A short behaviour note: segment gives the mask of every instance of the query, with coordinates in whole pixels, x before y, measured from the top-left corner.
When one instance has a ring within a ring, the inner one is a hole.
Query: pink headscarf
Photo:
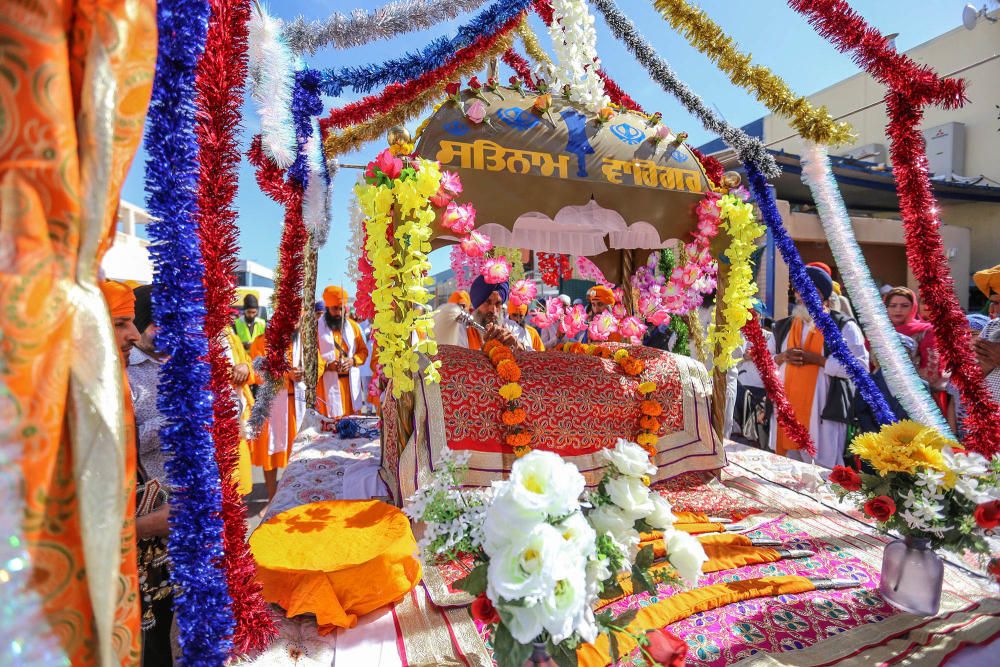
[[[905,287],[895,287],[884,296],[886,306],[892,298],[897,296],[909,298],[911,302],[911,308],[906,320],[902,324],[894,325],[897,332],[918,341],[918,350],[920,357],[920,367],[926,366],[930,352],[937,347],[932,324],[919,319],[919,305],[917,296],[913,291]]]

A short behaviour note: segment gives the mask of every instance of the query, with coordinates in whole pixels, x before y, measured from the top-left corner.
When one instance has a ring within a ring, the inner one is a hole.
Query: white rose
[[[614,448],[602,449],[602,454],[621,474],[632,477],[640,477],[654,474],[657,470],[650,462],[648,453],[638,444],[619,438]]]
[[[690,586],[696,585],[702,573],[702,565],[708,558],[699,540],[684,531],[672,531],[664,536],[664,541],[668,558],[671,564],[685,582]]]
[[[564,460],[555,453],[536,450],[517,460],[512,467],[509,481],[512,499],[521,505],[525,510],[541,512],[548,516],[560,516],[568,514],[579,508],[579,498],[584,489],[585,480],[574,465]]]
[[[496,490],[492,501],[486,510],[483,526],[483,547],[487,554],[492,556],[508,547],[510,544],[522,541],[535,525],[543,522],[546,516],[541,512],[527,510],[512,498],[512,491],[508,483],[494,484]]]
[[[566,566],[563,556],[564,541],[561,534],[550,524],[538,523],[522,538],[512,543],[491,557],[488,566],[488,588],[492,591],[491,600],[501,598],[512,601],[521,599],[538,600],[551,592]]]
[[[671,505],[664,497],[657,493],[651,493],[651,499],[654,506],[653,510],[645,519],[648,524],[654,528],[661,530],[669,530],[674,524],[677,518],[673,515]]]
[[[612,575],[607,558],[596,558],[587,562],[586,571],[588,594],[591,598],[596,598],[600,591],[601,583],[609,579]]]
[[[542,613],[542,625],[550,634],[554,643],[558,643],[569,637],[573,632],[588,603],[584,569],[578,569],[565,578],[558,581],[552,592],[541,601]]]
[[[637,553],[640,537],[638,533],[634,528],[634,519],[626,515],[618,508],[612,505],[603,505],[596,508],[589,513],[587,518],[598,534],[608,534],[614,541],[616,545],[629,561],[633,561]]]
[[[530,644],[543,632],[542,617],[544,613],[540,603],[527,606],[510,606],[504,607],[505,612],[509,613],[510,619],[507,627],[514,639],[523,644]]]
[[[634,521],[645,517],[654,511],[654,507],[649,488],[637,479],[629,477],[616,477],[605,482],[605,488],[612,502],[622,510],[624,514]]]
[[[564,551],[569,557],[579,559],[581,563],[592,557],[596,554],[596,533],[581,512],[576,512],[554,527],[560,532],[566,543]]]

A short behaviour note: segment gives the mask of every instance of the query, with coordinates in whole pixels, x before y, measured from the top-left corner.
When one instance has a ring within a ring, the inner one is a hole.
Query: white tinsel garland
[[[351,237],[348,247],[347,268],[347,274],[350,282],[356,286],[362,279],[362,275],[358,267],[358,262],[361,257],[364,247],[364,239],[365,235],[364,228],[365,218],[360,208],[355,192],[357,185],[364,181],[359,175],[355,188],[352,188],[352,194],[349,206]]]
[[[584,0],[552,0],[553,18],[549,28],[557,63],[552,66],[553,90],[558,96],[568,84],[570,100],[594,114],[611,103],[610,98],[606,95],[603,80],[596,74],[601,64],[597,55],[595,21]]]
[[[280,19],[271,18],[263,9],[250,12],[248,62],[251,97],[257,102],[261,123],[262,146],[266,154],[272,158],[279,167],[288,168],[294,160],[297,152],[295,128],[292,118],[291,105],[296,58],[281,35],[282,23]]]
[[[330,198],[333,180],[339,165],[335,157],[327,164],[322,148],[321,134],[317,120],[312,118],[312,134],[306,145],[308,161],[308,181],[303,200],[303,219],[306,226],[312,233],[317,248],[322,248],[328,239],[330,230]]]

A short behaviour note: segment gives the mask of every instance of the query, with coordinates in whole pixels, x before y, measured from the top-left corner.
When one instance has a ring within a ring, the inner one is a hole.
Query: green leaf
[[[548,652],[552,660],[560,667],[578,667],[578,661],[575,648],[565,645],[555,645],[550,641],[547,645]]]
[[[646,593],[656,593],[656,588],[655,584],[646,571],[639,568],[638,564],[632,567],[631,576],[633,590],[633,594]]]
[[[476,566],[468,575],[457,581],[452,585],[457,589],[462,590],[473,596],[478,596],[486,591],[487,583],[487,565],[483,563]]]
[[[616,580],[612,579],[612,583],[605,583],[604,587],[599,594],[599,598],[604,599],[614,599],[625,594],[620,585]]]
[[[645,570],[649,569],[654,564],[654,551],[652,545],[648,544],[640,549],[636,557],[635,567]]]
[[[499,667],[522,667],[531,655],[532,646],[520,644],[512,636],[504,622],[497,625],[493,638],[494,659]]]
[[[616,633],[612,631],[609,634],[609,642],[610,654],[612,665],[620,661],[620,652]]]
[[[616,618],[614,622],[617,626],[625,627],[634,620],[639,610],[638,608],[627,611],[623,613]]]

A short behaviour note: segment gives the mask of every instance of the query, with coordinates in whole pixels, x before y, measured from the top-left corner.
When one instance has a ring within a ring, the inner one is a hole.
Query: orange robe
[[[356,413],[353,399],[349,373],[336,373],[331,367],[328,373],[321,371],[316,393],[324,400],[320,402],[319,408],[321,413],[328,417],[352,415]],[[353,319],[346,320],[354,333],[354,350],[353,359],[355,368],[362,366],[368,358],[369,352],[359,325]],[[335,374],[339,385],[339,394],[341,411],[340,415],[335,415],[327,403],[327,382],[332,382]],[[334,338],[335,346],[339,350],[348,348],[341,331],[331,331]],[[327,354],[326,364],[342,357],[340,353]],[[367,391],[367,387],[362,387],[362,398]]]
[[[526,324],[525,327],[531,338],[532,345],[532,349],[536,351],[546,351],[540,335],[536,328]]]

